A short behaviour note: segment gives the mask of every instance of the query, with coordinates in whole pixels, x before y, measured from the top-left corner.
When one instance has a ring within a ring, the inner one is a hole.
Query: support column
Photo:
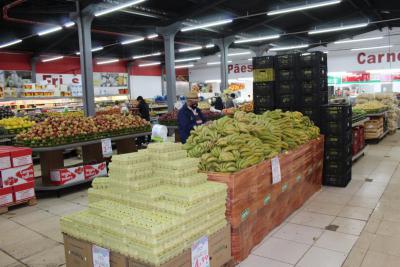
[[[163,64],[161,67],[161,82],[162,96],[164,96],[166,94],[164,81],[165,73],[164,75],[165,71],[165,68]]]
[[[31,79],[32,83],[36,83],[36,73],[37,75],[36,69],[37,57],[32,57],[31,60]]]
[[[270,47],[270,45],[269,44],[265,44],[265,45],[250,47],[250,50],[254,52],[256,57],[260,57],[264,55],[264,51],[265,53]]]
[[[233,37],[225,37],[227,38],[218,39],[214,40],[214,44],[218,46],[220,50],[220,58],[221,62],[220,67],[221,78],[220,89],[221,93],[226,89],[228,88],[228,62],[227,64],[228,58],[228,54],[229,46],[233,43],[234,39]]]
[[[129,99],[133,98],[132,97],[131,90],[132,89],[131,86],[131,82],[130,75],[133,63],[134,62],[128,62],[127,65],[128,78],[127,83],[128,87]]]
[[[93,69],[91,37],[91,24],[93,20],[93,15],[89,12],[82,12],[79,7],[79,4],[77,4],[77,26],[79,39],[80,57],[80,64],[82,80],[83,99],[84,111],[86,116],[95,116],[95,102],[94,98],[93,75]]]

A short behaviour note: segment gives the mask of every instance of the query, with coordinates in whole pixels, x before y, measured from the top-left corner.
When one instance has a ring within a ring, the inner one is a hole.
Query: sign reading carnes
[[[362,65],[367,64],[374,64],[385,63],[396,62],[400,62],[400,52],[392,52],[380,53],[368,54],[364,52],[361,52],[357,54],[357,60],[358,64]]]

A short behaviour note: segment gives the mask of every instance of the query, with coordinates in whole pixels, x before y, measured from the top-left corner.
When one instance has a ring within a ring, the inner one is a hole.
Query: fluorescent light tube
[[[205,80],[205,83],[221,83],[221,80]]]
[[[309,47],[309,45],[308,44],[305,44],[301,45],[291,46],[287,46],[275,47],[268,50],[269,51],[280,51],[289,50],[305,48]]]
[[[37,33],[38,36],[42,36],[48,34],[61,30],[62,30],[62,27],[61,26],[57,26],[46,30],[41,31]]]
[[[226,24],[233,22],[233,20],[231,19],[225,19],[227,20],[223,20],[206,23],[194,26],[191,26],[183,28],[180,30],[183,32],[200,29],[202,29],[215,26]]]
[[[207,65],[218,65],[222,63],[218,61],[219,62],[207,62]]]
[[[42,62],[48,62],[58,60],[64,58],[64,56],[55,56],[57,57],[46,58],[48,59],[43,59]]]
[[[177,51],[182,52],[187,52],[191,51],[200,50],[202,49],[202,46],[193,46],[195,47],[182,48]]]
[[[343,44],[348,43],[361,42],[366,41],[379,40],[385,38],[382,36],[378,37],[372,37],[368,38],[356,39],[342,40],[334,42],[334,44]]]
[[[215,44],[208,44],[204,47],[207,48],[214,48],[215,46]]]
[[[186,65],[181,65],[175,66],[175,69],[187,68],[191,68],[195,66],[192,64],[188,64]]]
[[[157,56],[161,55],[161,52],[156,52],[156,53],[141,55],[134,56],[131,58],[136,59],[144,58],[148,57]]]
[[[125,45],[138,42],[143,41],[144,41],[144,38],[142,37],[138,38],[137,38],[126,40],[121,42],[122,45]]]
[[[307,56],[312,54],[309,52],[305,53],[302,53],[301,56]]]
[[[148,35],[147,38],[148,39],[153,39],[158,37],[160,35],[156,34],[150,34],[152,35]]]
[[[280,35],[278,34],[274,35],[271,35],[258,37],[245,39],[237,40],[233,42],[235,43],[243,43],[254,42],[266,40],[276,39],[280,38]]]
[[[91,49],[91,52],[95,52],[98,51],[103,50],[103,47],[99,46],[101,47],[96,47]],[[79,55],[80,55],[80,52],[77,52],[74,54]]]
[[[136,5],[140,3],[147,1],[145,0],[137,0],[133,1],[130,1],[126,3],[120,5],[114,6],[116,7],[111,8],[96,12],[94,15],[97,17],[117,11],[131,6]]]
[[[143,67],[152,66],[159,65],[162,63],[160,62],[153,62],[149,63],[139,64],[139,67]]]
[[[380,46],[370,47],[358,48],[354,48],[350,50],[352,51],[368,50],[381,49],[390,48],[394,46],[392,45],[386,45],[384,46]]]
[[[239,81],[253,81],[253,77],[244,77],[242,78],[238,78]]]
[[[368,70],[365,72],[372,73],[382,73],[387,74],[396,73],[400,73],[400,69],[378,69],[376,70]]]
[[[112,63],[117,62],[120,60],[118,59],[109,59],[111,60],[98,61],[97,64],[100,65]]]
[[[228,56],[234,56],[247,55],[252,53],[249,51],[245,52],[241,52],[228,54]]]
[[[252,61],[252,58],[249,58],[248,61]]]
[[[266,14],[269,16],[280,14],[288,13],[305,10],[310,9],[327,6],[331,5],[338,4],[342,1],[340,0],[329,0],[331,1],[326,1],[309,4],[297,6],[292,7],[288,8],[281,9],[270,11]]]
[[[192,57],[194,58],[189,58],[179,59],[175,60],[176,63],[183,62],[192,61],[199,60],[202,58],[200,57]]]
[[[369,23],[361,23],[357,24],[354,24],[345,26],[341,26],[329,28],[312,30],[308,32],[309,35],[326,33],[331,32],[348,30],[352,29],[361,28],[365,27],[369,25]]]
[[[67,28],[71,27],[75,25],[75,22],[71,21],[66,23],[63,25],[63,26]]]
[[[2,44],[0,44],[0,49],[3,48],[17,44],[22,42],[22,39],[18,39],[13,41],[12,41]]]

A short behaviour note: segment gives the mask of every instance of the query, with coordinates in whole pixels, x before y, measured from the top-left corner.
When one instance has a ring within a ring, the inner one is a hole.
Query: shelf
[[[81,98],[83,97],[69,96],[70,97],[62,96],[50,96],[48,97],[28,97],[10,98],[6,98],[0,99],[0,102],[18,101],[35,100],[46,100],[63,99],[74,99]]]
[[[356,122],[355,121],[352,125],[352,127],[356,127],[362,125],[366,122],[370,120],[369,118],[366,118],[360,121]]]
[[[372,117],[385,116],[387,113],[387,111],[385,111],[383,112],[378,113],[366,114],[367,117]]]
[[[68,188],[80,185],[85,184],[92,182],[95,178],[90,178],[92,179],[87,179],[79,181],[66,184],[62,185],[43,185],[41,179],[38,179],[35,184],[35,191],[38,192],[42,192],[57,191]]]
[[[366,147],[368,147],[366,146],[368,145],[364,146],[364,148],[355,155],[352,157],[352,162],[354,162],[360,158],[360,157],[364,156]]]
[[[113,94],[109,95],[96,95],[95,98],[104,97],[113,97],[120,96],[129,97],[129,94]]]

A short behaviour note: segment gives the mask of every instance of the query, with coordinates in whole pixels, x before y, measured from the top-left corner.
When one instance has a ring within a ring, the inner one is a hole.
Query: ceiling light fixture
[[[22,42],[22,39],[16,39],[18,40],[14,40],[6,43],[0,44],[0,49],[3,48],[17,44]]]
[[[350,50],[352,51],[368,50],[381,49],[390,48],[394,46],[392,45],[386,45],[384,46],[380,46],[370,47],[358,48],[354,48]]]
[[[61,26],[57,26],[46,30],[41,31],[37,33],[38,36],[42,36],[48,34],[61,30],[62,30],[62,27]]]
[[[202,49],[202,46],[193,46],[195,47],[182,48],[177,51],[182,52],[187,52],[191,51],[200,50]]]
[[[233,42],[238,44],[242,43],[255,42],[260,41],[276,39],[280,38],[280,35],[278,34],[274,35],[271,35],[258,37],[245,39],[237,40]]]
[[[48,62],[58,60],[64,58],[64,56],[55,56],[57,57],[46,58],[48,59],[43,59],[42,62]]]
[[[348,43],[361,42],[366,41],[379,40],[385,38],[382,36],[378,36],[380,37],[374,37],[358,39],[353,39],[345,40],[335,41],[334,44],[343,44]]]
[[[270,11],[266,14],[269,16],[281,14],[288,13],[305,10],[310,9],[327,6],[331,5],[338,4],[342,1],[340,0],[329,0],[331,1],[326,1],[309,4],[297,6],[292,7],[288,8],[281,9]]]
[[[100,46],[98,47],[96,47],[92,49],[91,48],[91,52],[94,52],[99,51],[104,49],[104,47]],[[80,55],[80,52],[77,52],[74,54],[79,55]]]
[[[136,0],[134,1],[130,1],[126,3],[120,5],[114,6],[116,7],[111,8],[96,12],[94,15],[97,17],[114,12],[131,6],[136,5],[140,3],[147,1],[145,0]]]
[[[156,34],[150,34],[152,35],[148,35],[147,38],[148,39],[153,39],[158,37],[160,35]]]
[[[217,26],[230,23],[234,21],[231,19],[224,19],[226,20],[221,20],[207,23],[201,24],[199,25],[186,27],[181,29],[182,32],[190,31],[194,30],[207,28],[215,26]]]
[[[175,60],[175,63],[183,62],[192,61],[199,60],[202,58],[200,57],[192,57],[194,58],[189,58],[179,59]]]
[[[161,52],[156,52],[156,53],[141,55],[134,56],[131,58],[136,59],[144,58],[148,57],[157,56],[161,55]]]
[[[215,46],[215,44],[208,44],[204,47],[207,48],[214,48]]]
[[[137,65],[140,67],[144,67],[151,66],[159,65],[162,63],[160,62],[153,62],[149,63],[146,63]]]
[[[137,38],[126,40],[121,42],[122,45],[125,45],[138,42],[144,41],[144,38],[142,37],[138,38]]]
[[[308,56],[312,54],[309,52],[305,53],[302,53],[301,56]]]
[[[205,80],[205,83],[221,83],[221,80]]]
[[[109,59],[111,60],[98,61],[97,64],[100,65],[114,63],[119,61],[119,59]]]
[[[68,22],[64,24],[62,25],[67,28],[71,27],[75,25],[75,22],[71,21],[69,22]]]
[[[222,63],[218,61],[216,62],[207,62],[207,65],[218,65]]]
[[[326,33],[338,31],[341,31],[353,29],[366,27],[370,24],[368,22],[366,23],[352,24],[352,25],[333,27],[329,28],[319,29],[312,30],[308,32],[309,35]]]
[[[188,64],[186,65],[181,65],[175,66],[175,69],[187,68],[191,68],[195,66],[192,64]]]
[[[287,50],[300,49],[309,47],[309,45],[307,44],[301,44],[303,45],[288,46],[274,47],[268,50],[269,51],[283,51]]]

